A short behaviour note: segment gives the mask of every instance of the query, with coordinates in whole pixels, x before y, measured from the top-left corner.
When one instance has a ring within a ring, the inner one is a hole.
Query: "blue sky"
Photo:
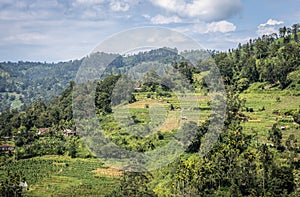
[[[132,28],[147,26],[167,27],[192,37],[203,47],[208,49],[225,50],[236,47],[239,42],[244,43],[251,38],[255,38],[261,35],[276,32],[282,25],[289,26],[295,23],[300,23],[300,0],[180,0],[56,0],[0,0],[0,61],[45,61],[50,62],[65,61],[73,59],[79,59],[88,54],[102,41],[113,34]]]

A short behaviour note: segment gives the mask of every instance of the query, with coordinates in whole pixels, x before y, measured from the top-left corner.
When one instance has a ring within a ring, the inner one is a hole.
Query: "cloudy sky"
[[[0,61],[17,61],[21,60],[54,62],[78,59],[90,53],[97,45],[110,36],[124,30],[146,26],[153,26],[166,27],[185,34],[193,38],[202,46],[209,49],[224,50],[236,47],[239,42],[244,43],[250,39],[265,34],[276,32],[278,28],[284,25],[289,26],[295,23],[300,23],[300,0],[180,0],[64,0],[0,0]]]

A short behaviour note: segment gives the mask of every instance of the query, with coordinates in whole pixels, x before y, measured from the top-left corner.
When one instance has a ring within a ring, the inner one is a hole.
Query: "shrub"
[[[250,107],[251,108],[246,107],[246,112],[254,112],[254,109]]]
[[[240,78],[242,79],[238,80],[238,87],[237,87],[240,92],[244,91],[245,90],[249,87],[250,83],[248,79],[246,78]]]
[[[159,140],[163,140],[164,138],[164,137],[160,131],[158,131],[157,134],[157,136]]]
[[[280,97],[276,97],[276,102],[281,102],[281,98]]]
[[[173,104],[170,104],[170,110],[173,111],[174,109],[174,108]]]
[[[263,105],[263,107],[258,110],[260,111],[265,111],[265,107]]]

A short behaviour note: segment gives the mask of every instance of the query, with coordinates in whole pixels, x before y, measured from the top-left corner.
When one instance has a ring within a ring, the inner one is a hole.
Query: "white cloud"
[[[76,0],[76,3],[81,4],[99,4],[104,2],[104,0]]]
[[[36,33],[25,33],[23,34],[12,35],[5,38],[3,40],[8,42],[11,43],[33,44],[37,44],[34,42],[46,40],[47,36],[42,34]]]
[[[200,22],[194,25],[190,28],[190,31],[193,31],[194,33],[201,34],[216,33],[218,32],[223,33],[232,32],[236,30],[236,26],[234,24],[224,20],[216,22],[209,23],[201,22]]]
[[[25,1],[21,1],[11,0],[10,4],[7,3],[5,4],[0,3],[0,17],[1,21],[21,21],[36,20],[41,19],[50,20],[54,18],[59,18],[60,20],[65,10],[65,7],[61,4],[59,4],[56,0],[42,1],[31,1],[29,2]],[[2,6],[4,6],[4,10],[3,8]]]
[[[279,25],[283,24],[285,22],[276,20],[270,19],[265,23],[261,24],[257,27],[257,32],[256,30],[257,35],[261,36],[265,35],[269,35],[273,33],[276,33]]]
[[[159,14],[160,15],[156,15],[156,16],[151,18],[151,23],[154,24],[163,24],[178,23],[182,22],[182,21],[179,17],[175,16],[167,17],[164,16]]]
[[[153,4],[162,8],[168,11],[174,12],[179,15],[183,16],[192,17],[199,17],[204,20],[221,20],[232,16],[238,13],[241,9],[241,4],[240,0],[194,0],[190,3],[183,0],[152,0]]]
[[[49,0],[46,1],[38,0],[23,1],[18,0],[0,0],[0,6],[3,5],[0,14],[0,26],[3,31],[0,32],[0,52],[2,60],[16,60],[18,59],[59,60],[80,58],[87,53],[94,47],[96,43],[116,32],[126,29],[143,25],[156,24],[167,24],[164,26],[181,28],[180,32],[184,32],[188,35],[193,35],[197,39],[220,36],[223,37],[230,35],[222,32],[234,31],[235,25],[228,22],[220,22],[227,17],[232,16],[240,11],[240,0],[153,0],[155,4],[149,1],[133,0]],[[130,20],[126,18],[129,14],[132,16]]]
[[[143,14],[142,16],[146,19],[150,19],[151,17],[151,16],[147,14]]]
[[[208,34],[210,32],[219,32],[224,33],[231,32],[236,30],[236,26],[234,24],[227,21],[223,20],[224,21],[214,22],[207,24],[207,30]]]
[[[272,26],[279,25],[285,23],[283,21],[279,21],[271,19],[270,19],[265,23],[261,24],[257,27],[261,27]]]
[[[128,11],[130,7],[128,3],[124,1],[116,0],[114,0],[110,2],[110,9],[114,11],[124,11],[122,12]]]
[[[210,23],[201,22],[196,25],[192,25],[192,24],[184,26],[172,28],[176,31],[183,33],[195,39],[199,44],[201,46],[206,49],[217,50],[222,51],[226,51],[230,48],[236,48],[238,45],[238,43],[245,43],[250,40],[248,39],[252,39],[256,36],[252,36],[250,32],[246,32],[236,31],[228,33],[212,32],[209,33],[207,27]]]

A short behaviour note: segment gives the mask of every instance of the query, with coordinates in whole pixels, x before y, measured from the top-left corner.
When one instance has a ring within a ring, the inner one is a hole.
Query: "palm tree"
[[[299,32],[300,24],[293,24],[292,29],[292,34],[293,32],[295,42],[299,41],[298,40],[298,34],[297,33]]]
[[[284,37],[286,33],[287,30],[285,26],[281,28],[279,28],[279,33],[280,37]]]
[[[292,28],[293,33],[298,33],[299,32],[300,24],[294,24],[293,23]]]

